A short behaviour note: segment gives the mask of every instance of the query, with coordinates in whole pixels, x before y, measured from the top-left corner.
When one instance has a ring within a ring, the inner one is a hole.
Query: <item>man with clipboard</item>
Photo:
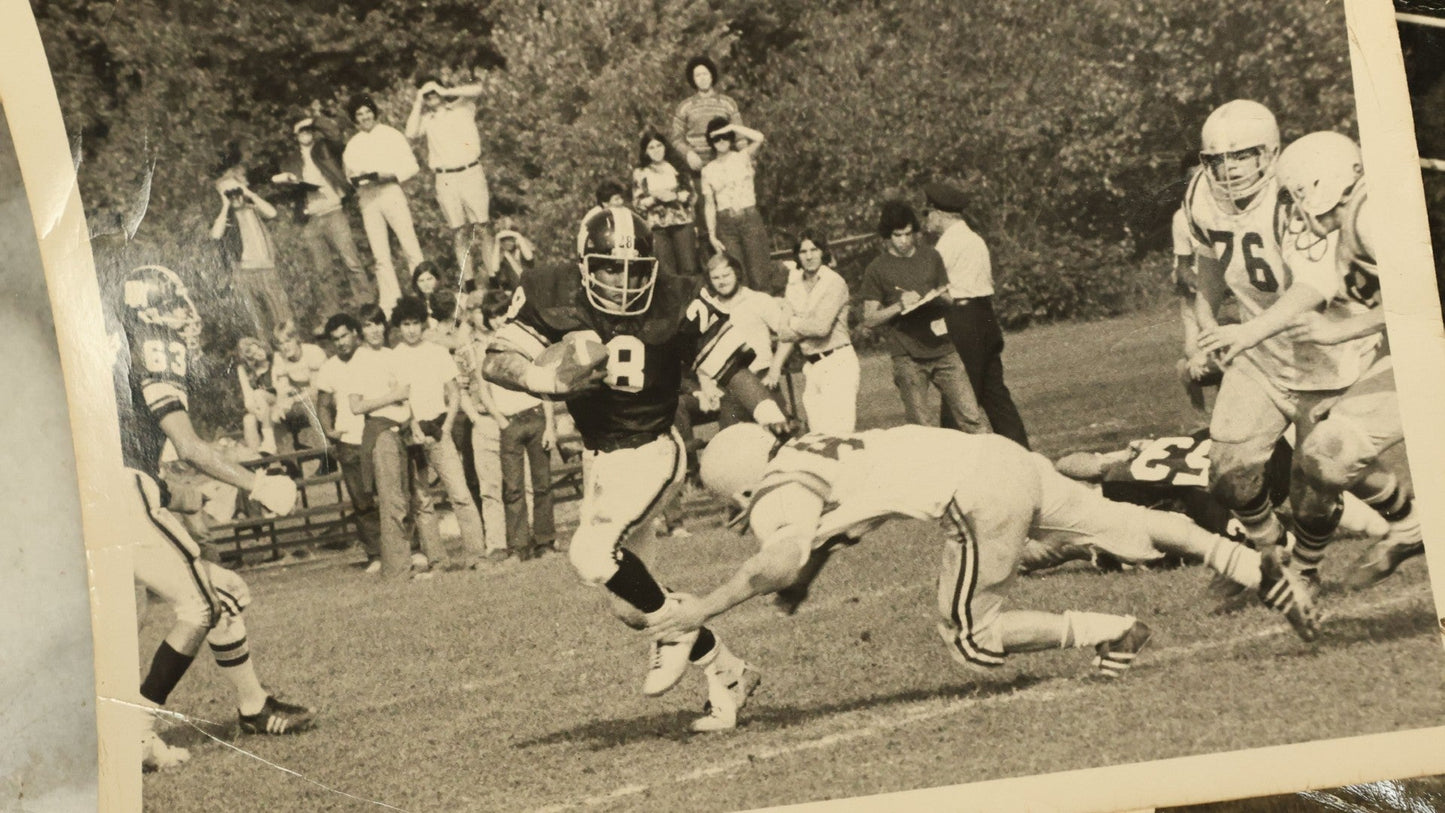
[[[975,397],[963,363],[950,341],[945,320],[948,304],[938,296],[947,289],[948,279],[941,257],[933,248],[916,243],[920,224],[914,209],[897,200],[884,202],[877,231],[884,240],[884,249],[865,269],[860,290],[864,305],[863,324],[871,329],[882,328],[884,343],[892,358],[895,382],[903,402],[908,423],[931,424],[932,420],[925,417],[925,392],[930,383],[941,392],[945,412],[953,418],[954,426],[968,433],[987,433],[991,429]]]

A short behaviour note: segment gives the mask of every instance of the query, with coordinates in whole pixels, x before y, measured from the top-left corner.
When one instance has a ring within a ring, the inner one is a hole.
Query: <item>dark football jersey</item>
[[[128,352],[118,361],[116,371],[117,403],[124,465],[159,478],[161,452],[167,439],[160,425],[161,419],[175,411],[188,409],[188,356],[186,344],[174,331],[159,326],[135,325],[130,328]]]
[[[528,274],[513,303],[513,321],[499,330],[498,341],[531,357],[571,332],[594,331],[610,352],[603,385],[566,399],[567,407],[587,448],[602,448],[627,438],[667,433],[674,423],[685,372],[690,368],[725,384],[732,374],[747,367],[753,355],[737,341],[730,340],[727,317],[694,298],[684,279],[660,274],[648,312],[637,316],[615,316],[600,312],[589,304],[575,269],[556,269]]]
[[[1113,465],[1103,474],[1102,493],[1108,499],[1154,508],[1182,512],[1198,525],[1215,534],[1236,538],[1243,531],[1232,520],[1232,513],[1208,492],[1209,454],[1212,443],[1207,429],[1201,429],[1189,436],[1163,437],[1146,441],[1138,454],[1129,460]],[[1282,437],[1277,443],[1266,470],[1266,477],[1275,505],[1281,504],[1288,496],[1292,448]]]

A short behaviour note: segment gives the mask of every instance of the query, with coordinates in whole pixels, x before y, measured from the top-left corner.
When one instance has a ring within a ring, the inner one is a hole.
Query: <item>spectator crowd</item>
[[[334,280],[320,291],[319,312],[299,314],[278,272],[277,244],[270,235],[279,207],[251,188],[240,149],[227,148],[214,184],[221,202],[209,236],[218,243],[232,290],[253,331],[237,342],[235,370],[244,408],[239,432],[247,451],[262,458],[302,449],[327,449],[323,466],[339,468],[372,572],[391,578],[424,578],[434,571],[489,568],[531,559],[557,548],[551,467],[570,420],[553,402],[487,382],[480,371],[492,334],[506,321],[516,288],[548,253],[525,237],[513,216],[495,217],[477,119],[482,88],[424,77],[401,130],[386,122],[372,97],[355,95],[344,110],[355,130],[350,135],[315,102],[291,127],[296,148],[270,179],[279,203],[291,211],[316,280]],[[967,432],[995,431],[1028,446],[1025,429],[1002,378],[1003,337],[992,307],[993,283],[988,247],[966,220],[967,194],[946,183],[925,186],[923,215],[902,199],[882,202],[876,231],[882,245],[854,292],[835,268],[828,240],[815,229],[801,229],[783,262],[775,261],[755,182],[766,135],[743,123],[738,103],[718,90],[719,68],[705,56],[684,66],[693,93],[678,105],[667,130],[647,127],[637,142],[631,184],[605,179],[594,192],[597,206],[631,206],[649,225],[660,274],[687,278],[705,305],[730,319],[754,353],[752,369],[812,431],[839,434],[855,431],[860,372],[850,319],[854,298],[861,302],[860,328],[879,333],[909,422],[931,421],[930,388],[939,390],[942,424]],[[450,257],[427,257],[416,234],[408,186],[423,166],[434,176],[435,202],[452,236]],[[696,380],[687,382],[677,425],[693,449],[692,423],[716,419],[722,427],[749,418],[733,397]],[[436,508],[439,496],[451,508],[460,538],[459,553],[443,544]],[[795,399],[787,372],[796,355],[806,383]],[[659,530],[686,535],[675,504]],[[353,206],[365,234],[369,265],[352,229]],[[920,239],[925,228],[938,236],[936,248]]]

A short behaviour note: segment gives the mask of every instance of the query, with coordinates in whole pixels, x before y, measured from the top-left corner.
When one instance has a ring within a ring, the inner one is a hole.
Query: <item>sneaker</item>
[[[651,645],[651,653],[649,670],[643,682],[643,694],[650,697],[660,695],[671,689],[684,675],[689,665],[689,656],[693,645],[699,634],[698,629],[687,633],[653,641]],[[667,601],[677,601],[678,599],[669,597]]]
[[[253,715],[239,715],[239,722],[241,733],[278,735],[302,732],[312,727],[315,713],[311,709],[277,700],[274,696],[268,696],[261,711]]]
[[[1395,572],[1404,561],[1424,553],[1424,541],[1400,542],[1397,538],[1387,537],[1369,546],[1354,563],[1345,578],[1346,586],[1357,589],[1369,587],[1379,583]]]
[[[1284,566],[1277,550],[1271,550],[1267,547],[1261,554],[1259,597],[1266,606],[1284,615],[1299,637],[1306,642],[1312,642],[1318,638],[1320,627],[1319,619],[1313,604],[1311,588],[1308,583],[1292,570]]]
[[[734,673],[718,675],[718,680],[722,681],[722,691],[705,703],[702,716],[690,724],[690,731],[702,733],[730,730],[736,727],[738,714],[761,683],[760,672],[747,663],[742,663],[740,669]],[[711,696],[712,679],[709,683]]]
[[[1152,634],[1150,628],[1141,621],[1135,620],[1120,638],[1098,644],[1096,648],[1097,655],[1093,663],[1103,677],[1112,679],[1120,677],[1130,668],[1135,657],[1148,642]]]
[[[418,552],[412,554],[410,558],[411,567],[415,570],[424,572],[430,569],[430,562],[425,554]]]
[[[381,562],[379,558],[370,559],[363,572],[370,575],[380,574],[382,567]]]
[[[1208,590],[1209,594],[1217,601],[1211,614],[1218,615],[1226,615],[1240,611],[1250,604],[1250,593],[1248,588],[1217,573],[1212,577]]]
[[[142,769],[148,771],[161,770],[175,767],[187,761],[190,756],[189,751],[182,747],[168,745],[154,730],[147,730],[142,737]]]
[[[687,528],[679,524],[671,529],[669,534],[671,538],[678,539],[684,539],[691,538],[693,535]]]

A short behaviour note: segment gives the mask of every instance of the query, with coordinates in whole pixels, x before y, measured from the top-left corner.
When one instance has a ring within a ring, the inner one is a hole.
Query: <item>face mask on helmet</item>
[[[630,209],[619,207],[594,209],[583,222],[579,230],[578,243],[582,279],[590,304],[598,310],[612,315],[640,315],[650,308],[658,271],[657,262],[652,253],[650,228]]]
[[[1245,100],[1235,100],[1216,109],[1206,120],[1201,133],[1201,164],[1212,192],[1221,203],[1234,203],[1248,198],[1259,192],[1271,178],[1279,148],[1278,127],[1272,114],[1263,105]]]
[[[1330,131],[1321,131],[1304,136],[1289,145],[1281,154],[1277,172],[1283,194],[1287,196],[1291,204],[1289,226],[1292,233],[1299,227],[1322,239],[1335,227],[1322,223],[1321,219],[1350,200],[1363,177],[1362,159],[1358,146],[1348,136]]]

